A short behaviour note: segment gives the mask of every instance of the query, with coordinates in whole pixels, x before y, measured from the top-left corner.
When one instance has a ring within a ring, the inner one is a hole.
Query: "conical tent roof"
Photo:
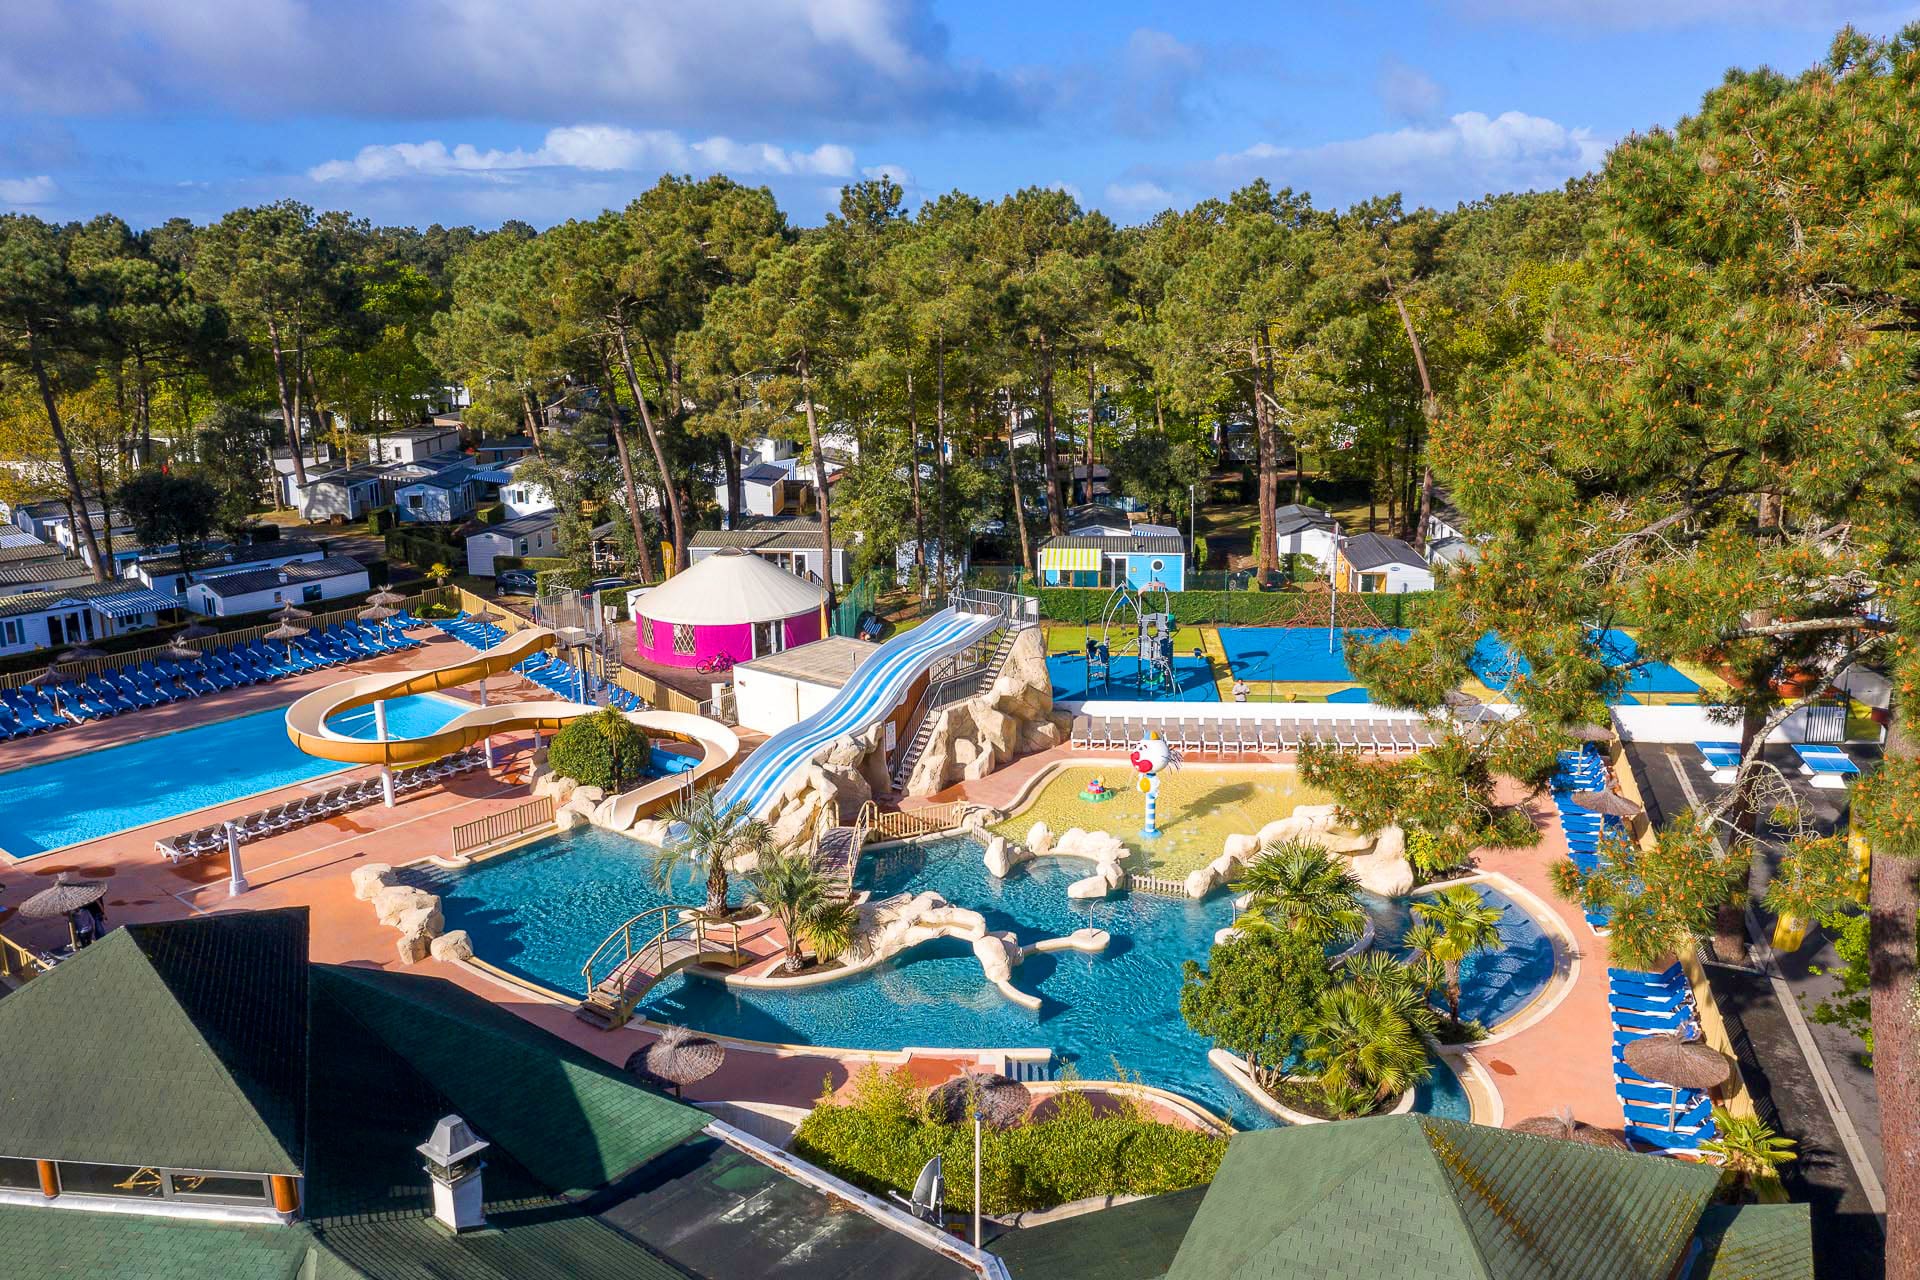
[[[729,547],[699,561],[638,599],[634,606],[640,615],[662,622],[693,625],[733,625],[780,620],[817,610],[826,596],[823,589],[777,567],[756,555]]]

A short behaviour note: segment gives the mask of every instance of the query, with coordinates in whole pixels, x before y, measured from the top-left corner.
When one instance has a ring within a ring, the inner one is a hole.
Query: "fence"
[[[46,971],[47,967],[32,951],[0,935],[0,977],[22,984]]]
[[[1170,594],[1171,611],[1182,624],[1326,626],[1331,606],[1326,592],[1288,591],[1281,592],[1190,590]],[[1341,593],[1335,607],[1340,625],[1421,626],[1430,615],[1437,592],[1387,593]],[[1098,623],[1112,588],[1046,587],[1038,592],[1040,615],[1052,622],[1081,624]]]
[[[846,637],[856,636],[861,618],[873,608],[878,595],[881,581],[879,573],[875,571],[869,573],[845,592],[838,600],[832,619],[831,634]]]
[[[864,805],[859,818],[859,825],[864,826],[869,839],[878,841],[906,839],[952,829],[960,825],[969,807],[967,801],[953,801],[912,810],[882,811],[870,800]]]
[[[452,854],[459,856],[527,831],[552,824],[554,817],[553,798],[548,795],[519,806],[454,826],[451,835]]]
[[[1139,873],[1129,873],[1129,890],[1156,896],[1185,899],[1189,897],[1184,880],[1170,879]]]
[[[71,678],[78,679],[148,661],[164,662],[175,640],[166,644],[109,654],[100,658],[59,665],[60,669]],[[246,644],[262,639],[280,624],[270,623],[223,632],[200,640],[177,641],[191,647],[206,650]],[[414,612],[450,602],[454,588],[431,588],[406,599],[401,608]],[[336,624],[356,620],[363,606],[317,614],[299,624],[310,631]],[[0,676],[0,688],[20,688],[38,675],[39,671],[27,670]],[[210,622],[215,620],[202,618],[196,621]]]

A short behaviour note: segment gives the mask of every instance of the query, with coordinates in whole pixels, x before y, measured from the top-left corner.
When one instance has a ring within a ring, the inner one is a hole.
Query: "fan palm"
[[[1335,1103],[1351,1091],[1365,1092],[1376,1106],[1423,1081],[1432,1068],[1425,1043],[1413,1021],[1408,1018],[1404,1001],[1350,982],[1330,990],[1322,998],[1306,1038],[1304,1058],[1319,1071],[1321,1085],[1329,1101]]]
[[[1781,1136],[1756,1115],[1734,1115],[1724,1108],[1714,1107],[1712,1117],[1717,1137],[1699,1142],[1700,1150],[1720,1157],[1724,1176],[1741,1199],[1758,1178],[1772,1175],[1778,1167],[1796,1159],[1793,1140]]]
[[[849,947],[859,917],[856,906],[833,894],[831,882],[821,874],[810,857],[803,854],[775,853],[762,857],[749,877],[754,901],[765,907],[781,925],[785,936],[785,968],[792,969],[799,967],[801,941],[809,942],[823,961],[835,958]]]
[[[1490,904],[1470,887],[1461,884],[1413,904],[1413,911],[1431,930],[1420,937],[1425,949],[1415,948],[1439,964],[1443,970],[1450,1020],[1458,1024],[1463,962],[1478,952],[1503,950],[1505,943],[1499,931],[1505,909]]]
[[[1404,961],[1385,951],[1370,950],[1343,962],[1342,969],[1345,981],[1370,997],[1389,1006],[1402,1017],[1423,1037],[1434,1034],[1438,1028],[1438,1016],[1429,1003],[1430,992],[1438,985],[1437,966],[1430,966],[1417,955]]]
[[[706,879],[705,913],[716,918],[726,914],[729,889],[728,862],[750,855],[761,863],[775,856],[771,830],[762,820],[739,817],[730,807],[716,806],[713,789],[697,792],[673,806],[668,815],[669,833],[654,863],[654,878],[663,890],[670,886],[674,873],[684,867],[704,868]]]
[[[1361,932],[1367,919],[1358,899],[1359,883],[1342,862],[1317,845],[1291,841],[1264,845],[1257,858],[1247,865],[1239,886],[1250,895],[1250,910],[1256,918],[1324,942],[1353,937]]]

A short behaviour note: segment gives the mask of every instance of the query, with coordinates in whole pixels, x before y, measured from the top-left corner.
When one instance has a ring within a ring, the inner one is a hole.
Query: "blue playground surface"
[[[1412,633],[1406,629],[1384,627],[1340,630],[1329,652],[1329,628],[1254,627],[1250,628],[1221,628],[1217,633],[1236,680],[1355,684],[1345,656],[1346,645],[1354,643],[1377,643],[1384,640],[1405,641]]]
[[[1514,676],[1528,674],[1531,668],[1526,659],[1489,630],[1479,641],[1468,665],[1477,677],[1492,690],[1503,690]],[[1699,692],[1700,684],[1665,662],[1654,662],[1629,673],[1615,702],[1634,704],[1647,694],[1690,694]],[[1619,629],[1593,633],[1602,655],[1612,665],[1621,666],[1638,658],[1638,647],[1633,637]]]
[[[1082,653],[1071,652],[1048,655],[1048,666],[1055,700],[1093,700],[1219,702],[1219,694],[1211,661],[1205,657],[1177,656],[1172,660],[1177,690],[1142,691],[1139,683],[1140,659],[1131,655],[1112,658],[1106,683],[1095,680],[1092,689],[1088,689],[1088,662]]]

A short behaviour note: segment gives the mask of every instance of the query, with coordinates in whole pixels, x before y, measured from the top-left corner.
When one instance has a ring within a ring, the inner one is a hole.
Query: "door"
[[[781,652],[783,648],[784,624],[778,621],[754,623],[754,657],[761,657]]]

